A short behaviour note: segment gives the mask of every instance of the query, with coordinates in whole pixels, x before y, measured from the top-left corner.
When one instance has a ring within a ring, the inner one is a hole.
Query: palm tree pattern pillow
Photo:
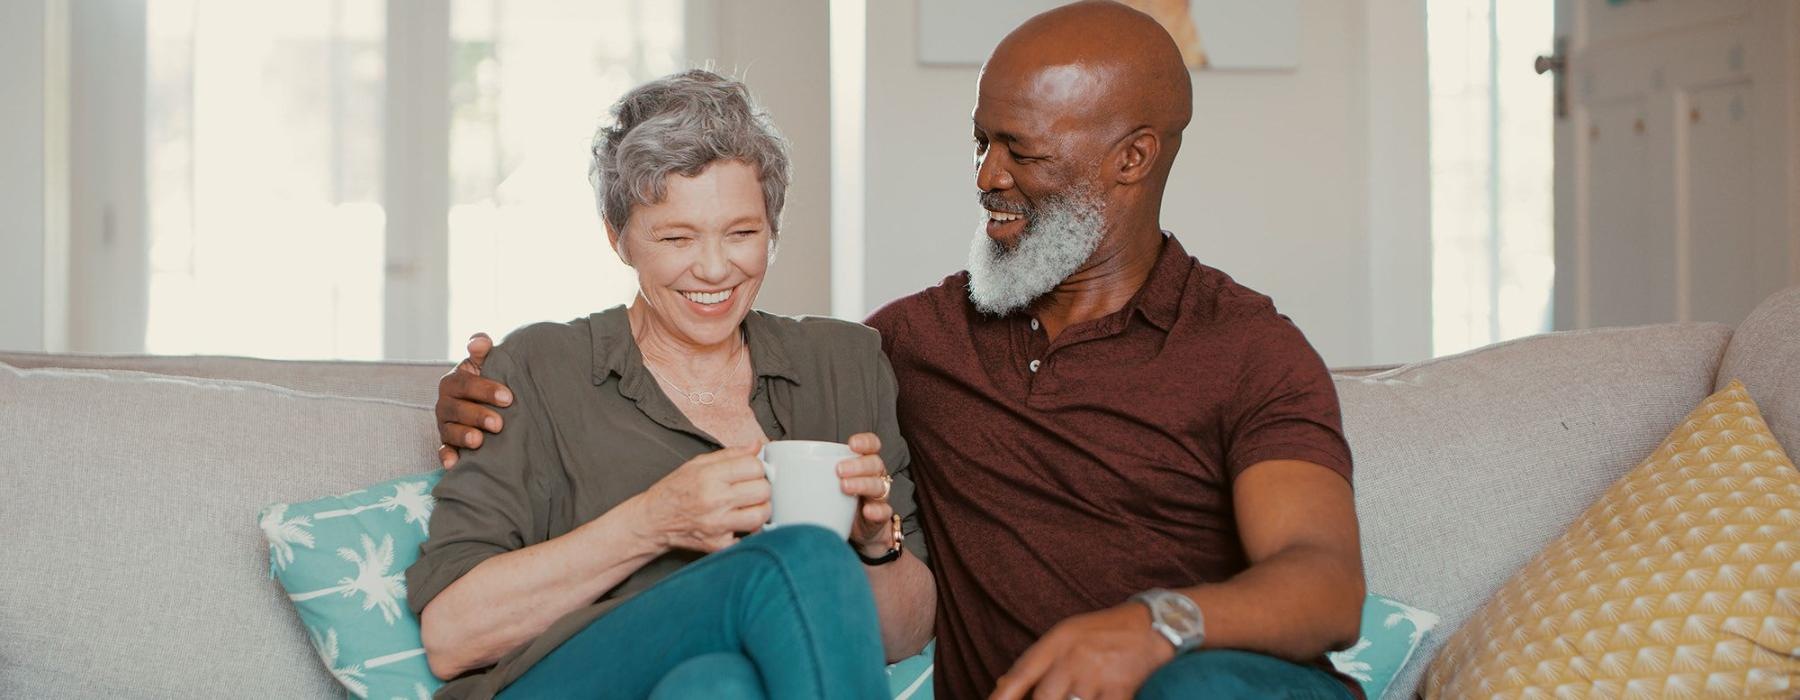
[[[1356,644],[1343,651],[1330,653],[1328,657],[1338,671],[1358,681],[1366,697],[1372,699],[1382,698],[1390,684],[1406,667],[1426,636],[1439,622],[1438,615],[1372,593],[1366,597],[1362,617],[1360,638]]]
[[[417,558],[420,546],[426,538],[429,518],[435,502],[430,492],[443,473],[437,472],[397,479],[348,493],[297,504],[276,503],[262,510],[258,521],[268,543],[271,571],[296,609],[323,664],[348,693],[357,698],[427,698],[441,683],[430,674],[421,644],[418,620],[407,607],[404,572]]]

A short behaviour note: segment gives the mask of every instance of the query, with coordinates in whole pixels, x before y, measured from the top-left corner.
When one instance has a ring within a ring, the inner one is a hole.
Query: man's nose
[[[977,174],[977,188],[984,192],[990,192],[998,190],[1011,189],[1014,184],[1012,176],[1002,165],[1002,159],[990,153],[976,156]]]

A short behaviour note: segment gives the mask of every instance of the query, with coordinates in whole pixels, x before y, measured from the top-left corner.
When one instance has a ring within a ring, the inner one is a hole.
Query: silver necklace
[[[711,406],[715,404],[719,394],[730,381],[732,376],[741,364],[747,352],[739,352],[736,361],[724,375],[722,380],[718,382],[709,390],[702,387],[696,387],[685,390],[664,378],[646,361],[645,366],[652,376],[665,386],[686,398],[692,406]],[[740,350],[747,350],[747,345],[740,347]]]

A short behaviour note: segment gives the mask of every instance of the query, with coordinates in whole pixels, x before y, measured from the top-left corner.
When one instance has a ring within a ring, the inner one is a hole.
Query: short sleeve
[[[1295,325],[1284,316],[1273,315],[1266,320],[1254,320],[1246,348],[1247,361],[1243,369],[1228,419],[1230,441],[1227,456],[1227,469],[1232,480],[1253,465],[1270,460],[1295,460],[1319,464],[1351,481],[1352,465],[1349,448],[1343,435],[1341,411],[1334,384],[1323,361]]]
[[[479,449],[462,451],[455,466],[446,472],[432,493],[436,502],[429,524],[429,537],[421,547],[420,557],[406,572],[409,606],[417,615],[441,592],[486,559],[545,540],[547,505],[535,475],[544,465],[534,465],[532,460],[546,458],[531,445],[544,431],[535,421],[544,412],[529,376],[504,344],[493,349],[483,367],[483,375],[507,385],[516,398],[510,406],[498,408],[504,427],[500,433],[488,435]]]

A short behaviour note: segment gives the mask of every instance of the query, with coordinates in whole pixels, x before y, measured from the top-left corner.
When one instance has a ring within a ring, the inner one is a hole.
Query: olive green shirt
[[[419,560],[405,572],[410,607],[417,614],[444,589],[487,558],[554,539],[598,517],[656,483],[691,458],[723,448],[719,442],[694,425],[663,392],[645,366],[622,306],[567,323],[538,323],[518,329],[492,350],[482,368],[483,375],[506,384],[515,396],[511,406],[499,409],[505,427],[476,450],[466,450],[433,491],[437,502]],[[923,558],[923,544],[915,523],[908,451],[895,422],[895,375],[881,351],[879,334],[863,325],[826,318],[792,318],[752,311],[743,322],[754,381],[749,401],[767,438],[842,441],[859,432],[876,432],[882,443],[882,457],[894,480],[889,500],[906,521],[907,548]],[[566,614],[541,634],[490,667],[456,679],[439,691],[439,698],[489,698],[569,638],[630,597],[702,556],[678,549],[654,559],[591,604]]]

